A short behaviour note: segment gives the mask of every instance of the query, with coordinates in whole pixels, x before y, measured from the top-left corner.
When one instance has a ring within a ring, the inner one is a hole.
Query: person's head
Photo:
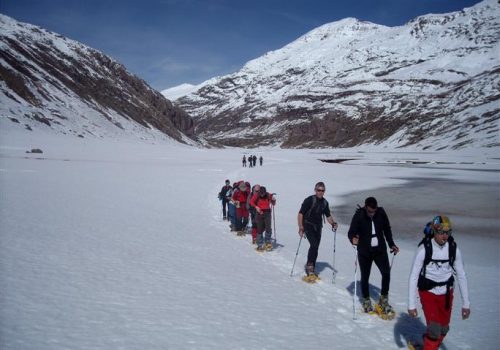
[[[317,182],[315,186],[315,193],[318,198],[322,198],[324,196],[325,190],[326,188],[324,183],[322,182]]]
[[[265,187],[263,186],[261,186],[259,190],[259,196],[261,197],[265,197],[267,193],[267,191]]]
[[[238,187],[241,191],[245,191],[247,187],[246,186],[245,182],[244,181],[240,181],[238,185]]]
[[[376,198],[372,197],[369,197],[365,199],[365,208],[366,212],[369,217],[373,217],[375,214],[378,207],[378,204]]]
[[[228,186],[230,185],[230,180],[228,179],[225,180],[225,185]]]
[[[430,231],[433,236],[435,241],[440,245],[444,245],[447,241],[452,232],[452,228],[450,219],[446,216],[442,215],[439,215],[434,217],[430,224]]]
[[[261,187],[259,184],[257,184],[253,186],[253,188],[252,192],[254,193],[258,193]]]

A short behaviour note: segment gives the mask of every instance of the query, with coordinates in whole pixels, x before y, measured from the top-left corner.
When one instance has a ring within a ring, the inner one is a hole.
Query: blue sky
[[[125,65],[128,70],[142,78],[154,88],[160,90],[184,83],[196,84],[213,77],[238,71],[247,61],[258,57],[269,51],[278,49],[318,26],[347,17],[352,17],[389,26],[401,25],[418,16],[429,13],[442,13],[454,11],[477,4],[478,0],[247,0],[99,0],[0,0],[0,12],[23,22],[28,22],[58,33],[102,51]]]

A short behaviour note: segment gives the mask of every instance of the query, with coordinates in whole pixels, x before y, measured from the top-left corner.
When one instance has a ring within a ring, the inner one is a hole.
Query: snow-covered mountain
[[[172,139],[186,143],[194,143],[194,124],[190,116],[180,108],[175,106],[160,93],[149,87],[144,81],[128,72],[124,66],[100,52],[84,45],[33,25],[18,22],[11,18],[0,14],[0,119],[4,126],[25,128],[31,130],[38,128],[49,129],[56,132],[84,137],[90,136],[107,137],[125,136],[149,140],[158,139]]]
[[[500,6],[496,0],[486,0],[474,6],[454,13],[421,16],[400,27],[388,27],[350,18],[321,26],[286,46],[247,63],[240,71],[226,76],[214,78],[200,85],[196,91],[173,101],[195,118],[197,135],[213,143],[224,145],[252,146],[270,144],[278,144],[284,147],[311,147],[350,146],[373,143],[397,146],[413,145],[426,149],[499,146],[500,88]]]

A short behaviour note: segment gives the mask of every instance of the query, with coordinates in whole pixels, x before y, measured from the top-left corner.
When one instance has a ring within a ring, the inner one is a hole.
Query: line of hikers
[[[223,219],[230,221],[230,229],[240,236],[246,234],[248,224],[251,219],[252,237],[252,243],[257,245],[256,251],[273,250],[272,237],[272,229],[271,224],[273,209],[276,203],[276,195],[268,192],[266,187],[257,184],[250,188],[250,182],[240,181],[236,182],[231,186],[229,180],[226,180],[224,185],[219,193],[219,198],[222,204]]]
[[[242,166],[245,167],[247,166],[247,159],[248,159],[248,163],[250,168],[255,167],[257,163],[257,157],[258,156],[253,155],[249,155],[248,158],[245,156],[245,154],[242,159]],[[263,164],[263,158],[261,155],[258,159],[259,159],[259,163],[261,167]]]
[[[443,215],[437,215],[424,227],[424,236],[418,247],[409,279],[408,306],[408,314],[413,317],[417,317],[416,301],[418,293],[428,328],[423,339],[423,350],[437,350],[449,330],[456,275],[462,299],[461,315],[464,320],[470,317],[470,305],[467,282],[461,253],[451,234],[452,228],[450,219]],[[387,245],[394,256],[400,251],[393,240],[390,222],[387,214],[374,197],[367,197],[363,207],[358,207],[352,218],[347,236],[356,251],[356,268],[359,261],[361,277],[362,310],[371,314],[374,310],[369,293],[369,278],[373,262],[379,268],[382,277],[380,297],[377,305],[385,315],[394,315],[394,310],[388,301],[391,267],[387,250]],[[258,246],[257,250],[272,249],[271,211],[276,203],[276,198],[267,192],[264,186],[255,185],[250,193],[250,183],[241,181],[230,186],[230,182],[226,179],[226,184],[218,195],[223,204],[223,216],[231,221],[232,231],[245,232],[248,221],[248,211],[252,219],[252,239]],[[331,213],[328,202],[324,197],[326,187],[323,182],[317,182],[314,188],[314,194],[304,199],[297,217],[299,240],[299,247],[304,236],[310,244],[305,268],[306,276],[318,276],[315,270],[323,225],[325,218],[335,232],[338,226]],[[228,215],[226,215],[226,203],[228,207]]]

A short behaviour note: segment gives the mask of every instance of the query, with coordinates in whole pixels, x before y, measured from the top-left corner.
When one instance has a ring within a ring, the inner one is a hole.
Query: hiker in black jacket
[[[334,220],[329,208],[328,201],[324,198],[325,190],[325,184],[322,182],[318,182],[315,186],[315,194],[304,199],[297,217],[299,229],[298,234],[302,237],[305,235],[310,244],[307,261],[305,269],[308,276],[317,276],[317,272],[315,270],[318,253],[318,249],[320,244],[323,221],[323,216],[325,217],[327,222],[336,230],[338,225]]]
[[[228,219],[229,221],[227,214],[227,208],[229,200],[228,199],[228,191],[232,189],[231,185],[230,187],[230,182],[227,178],[225,181],[225,185],[221,188],[221,190],[218,195],[218,197],[222,204],[223,220],[224,220]]]
[[[365,201],[365,207],[357,209],[352,219],[348,234],[348,237],[352,244],[357,247],[358,258],[361,275],[361,288],[363,300],[363,310],[366,312],[373,312],[374,310],[369,297],[369,279],[372,263],[375,262],[382,276],[382,283],[379,304],[386,312],[393,312],[392,308],[388,303],[388,296],[390,281],[390,267],[387,249],[386,241],[390,248],[391,253],[397,254],[400,250],[393,241],[390,223],[387,215],[385,211],[382,207],[378,207],[377,200],[373,197],[368,197]]]

